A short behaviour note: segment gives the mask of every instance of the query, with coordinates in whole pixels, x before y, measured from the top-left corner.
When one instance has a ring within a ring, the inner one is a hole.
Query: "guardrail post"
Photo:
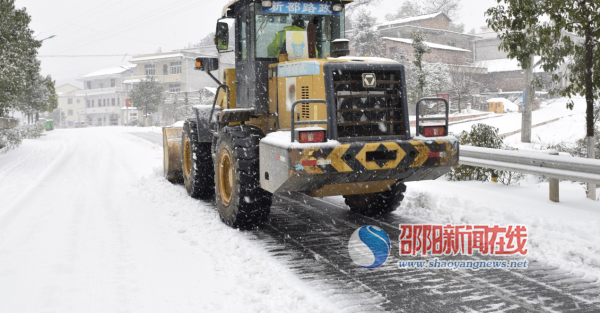
[[[554,202],[559,202],[559,179],[550,177],[549,180],[549,199]],[[559,155],[558,151],[553,150],[547,154],[552,155]]]
[[[549,199],[554,202],[559,202],[559,179],[553,178],[549,178]]]

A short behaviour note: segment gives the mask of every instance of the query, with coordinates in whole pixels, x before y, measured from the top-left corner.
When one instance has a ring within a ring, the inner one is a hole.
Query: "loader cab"
[[[237,108],[255,108],[255,114],[268,114],[269,109],[268,76],[268,65],[279,62],[279,55],[282,51],[293,56],[289,59],[318,58],[323,59],[326,55],[330,54],[333,41],[344,37],[344,6],[348,1],[320,1],[316,0],[294,1],[271,1],[237,0],[226,6],[223,12],[223,18],[235,19],[235,47],[230,47],[222,44],[227,42],[229,34],[223,24],[219,23],[217,27],[216,45],[220,52],[234,50],[235,56],[236,82],[236,98],[244,101],[238,101]],[[298,31],[303,28],[306,33],[306,41],[309,45],[299,46],[292,46],[293,42],[288,43],[284,38],[286,30]],[[297,57],[293,57],[295,49]],[[303,55],[298,52],[305,51]]]

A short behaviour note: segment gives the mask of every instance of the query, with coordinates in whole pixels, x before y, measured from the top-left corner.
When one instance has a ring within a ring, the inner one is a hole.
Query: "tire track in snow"
[[[458,312],[523,310],[533,312],[571,311],[576,312],[592,312],[600,310],[597,293],[587,294],[583,291],[590,283],[566,273],[571,280],[569,284],[557,283],[557,273],[547,266],[533,261],[529,271],[488,270],[471,271],[431,270],[424,269],[400,270],[393,264],[400,259],[396,248],[387,264],[375,270],[363,270],[353,265],[344,249],[351,234],[358,227],[369,224],[381,227],[393,238],[397,238],[399,223],[413,223],[393,214],[381,219],[372,219],[356,215],[343,208],[319,199],[311,198],[298,194],[280,196],[272,211],[268,226],[258,231],[258,240],[265,242],[265,248],[270,250],[276,256],[288,261],[293,269],[306,279],[346,290],[361,287],[354,284],[355,279],[370,288],[363,292],[384,298],[376,305],[387,311],[454,311]],[[459,256],[448,258],[463,260],[480,258]],[[428,258],[404,258],[415,262]],[[536,278],[533,274],[541,272],[544,276]]]

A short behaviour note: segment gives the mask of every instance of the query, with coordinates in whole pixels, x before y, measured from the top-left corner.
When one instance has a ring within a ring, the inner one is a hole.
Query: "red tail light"
[[[300,131],[299,133],[298,131],[299,141],[301,143],[314,143],[325,142],[325,131]]]
[[[423,127],[423,135],[426,137],[436,137],[445,136],[445,127],[443,126],[431,126],[427,127]]]
[[[309,166],[317,166],[317,160],[305,160],[301,162],[302,166],[306,167]]]

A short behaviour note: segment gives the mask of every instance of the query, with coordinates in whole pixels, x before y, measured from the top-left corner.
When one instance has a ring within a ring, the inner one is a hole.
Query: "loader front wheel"
[[[216,201],[220,217],[223,222],[235,228],[251,228],[259,225],[267,219],[272,201],[272,194],[260,188],[259,171],[259,141],[263,136],[261,130],[253,126],[240,125],[223,128],[217,141],[215,159],[215,171]]]
[[[346,205],[348,205],[351,211],[365,216],[374,217],[390,213],[397,209],[404,197],[403,193],[406,191],[406,184],[398,182],[391,186],[389,190],[382,192],[368,194],[344,196]]]
[[[189,195],[194,198],[207,200],[214,196],[214,169],[211,154],[211,143],[204,143],[198,142],[198,137],[197,132],[196,121],[192,120],[187,120],[184,124],[182,138],[182,167],[184,184]]]

